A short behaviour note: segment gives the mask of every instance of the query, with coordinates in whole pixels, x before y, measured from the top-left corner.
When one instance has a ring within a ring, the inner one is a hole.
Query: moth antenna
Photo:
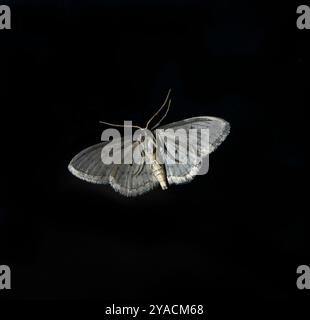
[[[146,127],[147,129],[150,123],[154,118],[155,117],[159,114],[159,112],[163,109],[167,102],[170,94],[171,93],[171,89],[170,88],[163,104],[162,105],[158,110],[148,121],[146,125]]]
[[[171,102],[171,99],[169,99],[167,109],[164,115],[156,125],[151,128],[151,130],[154,130],[164,119],[167,115],[169,111]]]
[[[99,121],[99,123],[100,123],[112,126],[119,127],[131,127],[135,128],[142,129],[141,127],[134,125],[122,125],[110,123],[109,122]]]

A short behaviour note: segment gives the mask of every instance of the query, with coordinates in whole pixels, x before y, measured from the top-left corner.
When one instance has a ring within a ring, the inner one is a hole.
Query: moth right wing
[[[159,158],[162,158],[164,163],[169,184],[177,184],[189,182],[200,172],[203,162],[207,156],[217,148],[225,139],[229,133],[230,127],[228,122],[220,118],[203,116],[204,117],[196,117],[183,120],[161,126],[156,129],[158,144]],[[197,135],[197,140],[191,140],[189,133],[191,129],[201,130],[204,129],[208,129],[209,135],[208,145],[203,144],[202,134]],[[181,141],[176,140],[174,132],[179,129],[183,129],[186,134],[186,138]],[[176,154],[169,151],[175,148],[178,152],[178,157],[187,159],[187,161],[178,162],[176,158]]]
[[[165,130],[170,129],[176,130],[180,129],[184,129],[188,132],[190,129],[194,129],[198,130],[207,129],[209,130],[209,144],[207,149],[201,148],[201,155],[206,156],[216,150],[219,145],[225,140],[230,131],[230,124],[223,119],[215,117],[205,116],[198,117],[194,117],[171,123],[159,127],[155,130],[161,129]],[[202,147],[201,142],[201,136],[197,141],[199,147]]]
[[[157,137],[158,138],[157,145],[157,156],[160,161],[164,165],[167,177],[169,184],[180,184],[190,182],[197,175],[201,168],[202,163],[201,150],[196,150],[191,144],[188,137],[181,141],[177,140],[177,142],[173,133],[169,134],[169,133],[164,135],[158,134]]]

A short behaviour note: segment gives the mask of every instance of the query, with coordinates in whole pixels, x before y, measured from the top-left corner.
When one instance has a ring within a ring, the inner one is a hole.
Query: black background
[[[306,193],[302,183],[305,178],[306,117],[305,104],[309,79],[309,31],[296,29],[296,8],[300,3],[263,3],[259,1],[91,1],[5,1],[0,4],[10,4],[12,12],[12,30],[0,30],[1,181],[0,242],[0,264],[8,264],[12,270],[12,290],[0,292],[0,298],[19,299],[58,299],[95,298],[116,303],[129,302],[223,303],[237,301],[236,309],[245,307],[239,302],[249,300],[262,308],[271,301],[286,299],[291,305],[310,295],[296,288],[296,269],[298,265],[309,264],[309,246],[306,239],[309,228],[304,202]],[[172,107],[164,123],[201,115],[220,116],[231,123],[231,132],[227,139],[210,158],[210,172],[205,176],[199,176],[190,184],[170,187],[167,191],[156,190],[137,198],[126,198],[116,193],[108,186],[92,185],[74,177],[67,171],[67,164],[74,155],[86,146],[97,143],[104,127],[97,122],[101,120],[119,123],[126,119],[142,126],[162,102],[170,86],[172,90]]]

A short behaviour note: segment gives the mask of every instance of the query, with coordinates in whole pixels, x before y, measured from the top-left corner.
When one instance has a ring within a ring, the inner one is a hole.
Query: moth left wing
[[[153,174],[153,172],[150,164],[145,161],[144,144],[142,143],[135,143],[133,146],[133,150],[132,154],[134,155],[135,151],[141,152],[144,156],[141,155],[141,160],[137,163],[134,161],[130,164],[123,163],[114,165],[109,178],[109,182],[113,189],[118,192],[128,197],[133,197],[147,192],[155,188],[159,183]]]
[[[103,164],[101,158],[101,154],[102,148],[109,142],[102,142],[95,145],[89,147],[83,150],[76,155],[70,162],[68,166],[69,171],[75,176],[83,180],[93,183],[104,184],[108,183],[108,179],[113,166]]]
[[[114,190],[128,197],[133,197],[150,191],[159,185],[158,182],[154,176],[150,165],[146,163],[138,164],[132,163],[134,164],[122,164],[114,165],[113,170],[111,173],[109,180],[110,185],[112,186]]]
[[[76,155],[71,161],[68,167],[72,174],[83,180],[94,183],[104,184],[108,183],[112,186],[114,190],[126,196],[135,196],[140,195],[153,189],[159,184],[153,174],[150,164],[145,163],[142,156],[141,159],[143,160],[137,163],[131,159],[132,163],[127,163],[123,160],[126,156],[131,157],[135,151],[143,152],[143,144],[136,142],[128,145],[129,139],[126,137],[115,141],[120,143],[115,143],[114,152],[120,155],[121,159],[120,164],[116,163],[106,164],[103,162],[102,153],[103,148],[109,143],[107,142],[102,142],[87,148]]]
[[[74,175],[79,178],[88,182],[102,184],[107,184],[109,181],[109,177],[111,172],[113,168],[113,164],[105,164],[102,160],[102,151],[108,144],[113,146],[115,154],[118,154],[120,158],[122,153],[126,146],[132,137],[125,137],[116,139],[112,142],[107,141],[103,141],[97,144],[91,146],[83,150],[73,157],[68,166],[69,171]]]

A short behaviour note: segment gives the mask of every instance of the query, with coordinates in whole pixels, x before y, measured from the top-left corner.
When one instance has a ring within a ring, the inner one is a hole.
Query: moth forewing
[[[203,175],[207,173],[209,169],[209,155],[210,151],[209,136],[209,128],[202,128],[200,129],[189,129],[189,153],[190,163],[194,165],[199,165],[199,170],[196,175]]]
[[[180,128],[176,130],[170,129],[162,130],[164,129],[157,129],[156,131],[157,139],[160,145],[159,153],[158,157],[162,159],[163,163],[171,165],[176,164],[187,164],[189,159],[188,152],[188,135],[185,129]]]

